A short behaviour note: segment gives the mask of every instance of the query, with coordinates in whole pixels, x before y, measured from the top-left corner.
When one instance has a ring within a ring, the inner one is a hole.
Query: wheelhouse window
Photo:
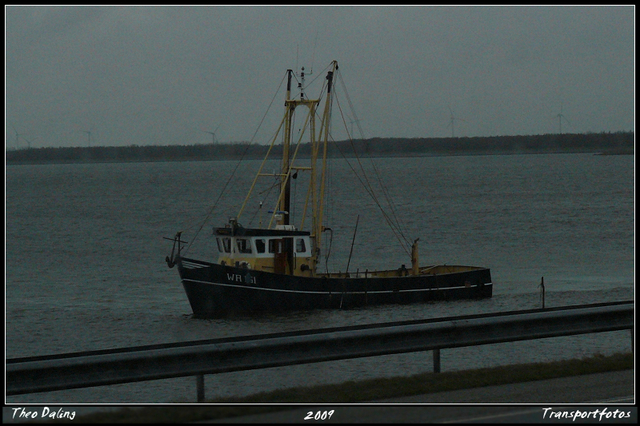
[[[283,251],[283,240],[275,239],[270,239],[268,243],[269,247],[269,253],[282,253]]]
[[[301,253],[306,252],[306,247],[305,240],[302,238],[297,238],[296,241],[296,253]]]
[[[255,244],[257,253],[265,253],[266,244],[264,239],[255,239]]]
[[[231,243],[230,238],[216,238],[217,245],[220,252],[229,253],[231,252]]]
[[[251,248],[250,239],[238,238],[237,241],[237,246],[239,253],[252,253]]]

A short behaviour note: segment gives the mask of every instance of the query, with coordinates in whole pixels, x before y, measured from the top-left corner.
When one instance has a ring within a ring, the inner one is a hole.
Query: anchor
[[[163,237],[164,239],[173,241],[173,245],[171,255],[166,257],[165,260],[170,269],[175,266],[176,262],[175,260],[177,256],[180,256],[181,248],[181,244],[187,244],[187,241],[181,241],[181,237],[182,231],[176,233],[174,238]],[[175,252],[177,242],[177,254]]]

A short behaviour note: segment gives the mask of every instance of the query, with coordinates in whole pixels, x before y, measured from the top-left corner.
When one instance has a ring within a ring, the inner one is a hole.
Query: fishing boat
[[[332,231],[324,222],[323,207],[326,194],[328,145],[331,140],[330,124],[338,66],[334,60],[327,69],[319,95],[313,99],[306,95],[304,68],[300,73],[287,69],[284,116],[249,190],[250,195],[258,180],[267,177],[276,181],[277,198],[268,216],[268,224],[244,227],[240,220],[247,207],[248,194],[237,215],[221,226],[214,227],[210,244],[217,248],[218,258],[204,260],[187,257],[187,244],[182,238],[182,231],[175,234],[170,256],[165,259],[170,268],[176,266],[195,318],[217,318],[238,314],[259,314],[267,312],[284,312],[319,309],[344,309],[385,304],[404,304],[443,300],[487,298],[493,296],[490,269],[483,267],[439,264],[420,266],[417,239],[407,240],[405,251],[410,257],[407,262],[390,269],[364,269],[360,267],[355,271],[323,271],[320,262],[326,237]],[[292,181],[300,173],[308,173],[308,187],[302,218],[293,218],[291,200]],[[294,113],[301,108],[306,113],[301,130],[295,133],[308,136],[308,156],[299,155],[302,135],[295,144],[292,140]],[[270,173],[264,171],[264,164],[275,145],[281,149],[279,168]],[[297,80],[299,93],[292,97],[292,79]]]

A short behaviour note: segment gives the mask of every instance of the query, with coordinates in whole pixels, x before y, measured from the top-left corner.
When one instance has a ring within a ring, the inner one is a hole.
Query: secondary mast
[[[282,181],[281,186],[281,190],[282,196],[280,201],[279,212],[281,219],[278,224],[285,225],[290,225],[290,220],[289,216],[290,210],[290,200],[291,184],[290,177],[291,173],[290,166],[290,154],[289,154],[291,142],[291,124],[296,104],[291,102],[291,82],[293,73],[292,69],[288,69],[286,96],[285,102],[286,110],[285,127],[283,143],[283,154],[281,170]]]
[[[322,96],[317,99],[309,99],[306,95],[304,85],[305,74],[303,67],[298,85],[300,92],[299,99],[293,97],[291,92],[294,73],[292,69],[287,70],[287,82],[285,100],[285,111],[278,134],[282,131],[282,154],[280,171],[275,174],[280,180],[279,184],[280,190],[268,227],[270,230],[274,221],[275,228],[288,231],[295,231],[298,225],[291,216],[292,179],[298,171],[306,170],[310,172],[309,190],[299,229],[303,229],[308,206],[311,207],[310,239],[312,258],[309,267],[315,276],[317,261],[320,255],[321,235],[326,229],[322,223],[322,213],[325,193],[328,145],[329,138],[333,80],[338,61],[333,61],[326,77],[327,82],[324,90],[326,94],[324,110],[320,119],[320,127],[316,126],[316,117]],[[292,238],[282,238],[282,248],[278,250],[281,264],[286,264],[287,273],[292,273],[296,262]],[[310,164],[307,168],[297,164],[297,157],[305,131],[309,131],[309,139],[311,150]],[[297,141],[292,141],[295,111],[299,105],[309,108]],[[235,219],[239,218],[243,211],[259,177],[275,176],[273,174],[261,173],[269,154],[268,152]],[[270,144],[273,148],[277,138],[277,133]],[[295,142],[295,151],[291,143]],[[322,164],[317,163],[321,158]]]
[[[326,174],[329,132],[329,125],[331,116],[332,88],[334,72],[339,68],[336,60],[332,61],[332,69],[327,74],[327,91],[320,132],[323,136],[322,170],[320,180],[320,187],[317,206],[314,210],[315,225],[314,230],[316,241],[317,253],[321,245],[321,234],[325,229],[322,223],[323,215],[323,206],[326,183]]]

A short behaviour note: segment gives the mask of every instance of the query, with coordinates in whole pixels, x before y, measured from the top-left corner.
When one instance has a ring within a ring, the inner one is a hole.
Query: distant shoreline
[[[126,160],[73,160],[63,161],[57,160],[33,161],[16,161],[6,162],[6,165],[20,166],[25,165],[54,165],[77,164],[112,164],[135,163],[185,162],[225,161],[239,161],[240,158],[231,157],[229,158],[202,158],[180,159],[168,159]],[[551,155],[574,154],[590,154],[598,156],[631,155],[636,154],[633,150],[622,152],[595,152],[573,151],[569,152],[565,151],[551,152],[546,151],[536,152],[510,152],[454,153],[446,154],[446,153],[415,155],[402,154],[392,155],[369,155],[368,158],[418,158],[441,157],[464,156],[482,156],[505,155],[538,155],[542,154]],[[261,160],[262,158],[257,157],[243,158],[249,161]],[[346,158],[355,158],[353,155]]]
[[[333,142],[329,147],[329,158],[339,158],[369,157],[376,158],[452,156],[587,153],[598,155],[635,155],[635,137],[633,132],[615,132],[617,133],[581,134],[564,134],[462,138],[375,138]],[[269,147],[265,145],[242,143],[218,144],[159,146],[114,146],[43,148],[20,149],[5,152],[7,165],[19,165],[113,163],[175,161],[229,161],[263,159]],[[308,158],[310,154],[310,144],[300,145],[299,158]],[[281,146],[277,145],[272,148],[271,158],[281,158]]]

